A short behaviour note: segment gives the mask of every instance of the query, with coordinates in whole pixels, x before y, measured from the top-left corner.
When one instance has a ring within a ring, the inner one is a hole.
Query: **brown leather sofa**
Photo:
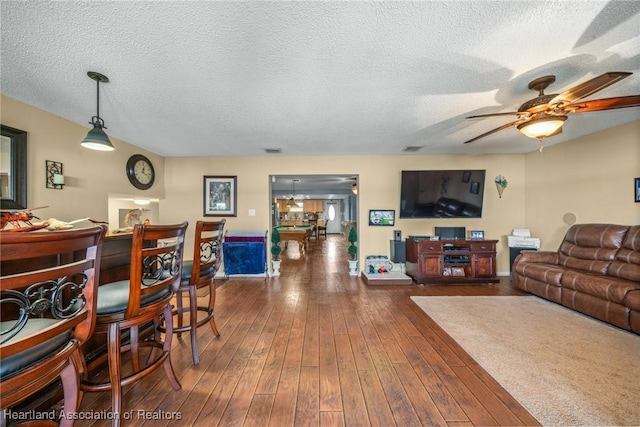
[[[606,224],[583,224],[571,226],[557,252],[543,251],[524,251],[514,260],[512,281],[515,287],[635,333],[640,335],[640,226],[629,226]]]

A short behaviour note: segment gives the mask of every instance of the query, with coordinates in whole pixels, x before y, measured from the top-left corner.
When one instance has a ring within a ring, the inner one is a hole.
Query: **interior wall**
[[[640,203],[634,203],[634,177],[640,177],[640,120],[570,141],[544,148],[543,153],[535,152],[527,154],[525,159],[526,223],[533,235],[541,238],[542,249],[557,250],[574,217],[577,223],[610,223],[628,225],[640,224]]]
[[[99,221],[110,217],[108,205],[110,196],[159,199],[158,221],[164,223],[188,220],[192,226],[203,217],[203,175],[232,175],[238,177],[238,202],[237,217],[228,218],[228,230],[268,230],[270,218],[269,176],[284,174],[349,174],[359,176],[358,209],[360,261],[367,255],[389,254],[394,229],[401,230],[403,238],[412,235],[431,235],[435,226],[464,226],[469,230],[484,230],[486,239],[498,239],[498,271],[504,274],[509,271],[509,257],[506,237],[513,228],[530,228],[533,235],[541,237],[543,246],[555,249],[567,227],[561,220],[566,212],[574,212],[580,222],[595,221],[639,224],[640,204],[633,203],[632,182],[638,176],[640,121],[587,137],[545,148],[542,154],[536,151],[525,155],[436,155],[359,156],[295,157],[280,156],[209,158],[165,158],[114,138],[115,152],[99,152],[80,148],[79,143],[89,129],[2,95],[1,99],[2,123],[28,132],[28,206],[50,206],[38,212],[46,219],[52,217],[67,221],[88,216]],[[437,169],[486,169],[483,217],[476,219],[398,219],[396,227],[368,227],[368,210],[373,209],[399,209],[400,173],[404,170]],[[144,154],[152,160],[157,176],[154,186],[148,191],[137,190],[129,182],[125,173],[126,160],[134,153]],[[63,162],[66,184],[64,190],[45,189],[45,160]],[[500,173],[510,182],[500,199],[492,181]],[[187,247],[192,245],[188,236]]]
[[[165,158],[165,184],[166,198],[160,201],[161,220],[167,222],[173,222],[186,218],[192,223],[203,216],[203,175],[237,176],[237,217],[227,218],[227,229],[250,231],[265,231],[269,229],[270,209],[269,175],[320,174],[334,175],[351,174],[359,176],[358,202],[359,256],[361,261],[368,255],[388,255],[394,229],[401,230],[404,238],[410,235],[431,235],[435,226],[464,226],[469,230],[483,230],[487,239],[498,239],[498,270],[505,274],[509,271],[509,260],[506,236],[510,234],[512,229],[525,227],[524,155],[411,155],[391,156],[331,156],[321,159],[317,158],[285,156],[205,158]],[[400,177],[402,170],[447,169],[487,169],[483,217],[474,219],[398,219],[395,227],[381,227],[369,226],[367,216],[370,209],[399,209]],[[500,199],[493,183],[494,177],[501,174],[509,179],[509,186]]]
[[[164,159],[160,156],[114,138],[107,129],[110,139],[116,148],[112,153],[85,149],[80,146],[80,142],[90,129],[89,121],[92,115],[87,115],[87,125],[83,126],[2,95],[0,99],[2,124],[27,132],[27,204],[30,208],[44,206],[48,207],[33,212],[42,219],[55,218],[66,221],[87,217],[101,221],[110,221],[109,206],[109,194],[116,193],[119,197],[142,198],[164,198]],[[128,180],[125,170],[127,160],[132,154],[145,154],[153,163],[157,177],[152,189],[145,191],[137,190]],[[60,190],[46,188],[46,160],[62,162],[66,185]],[[110,224],[109,229],[118,228],[117,224]],[[108,126],[108,114],[105,119]]]

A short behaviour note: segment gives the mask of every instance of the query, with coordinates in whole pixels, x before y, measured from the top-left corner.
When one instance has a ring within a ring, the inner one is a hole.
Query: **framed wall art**
[[[470,193],[475,194],[479,194],[480,183],[476,181],[470,183]]]
[[[369,225],[374,226],[395,226],[395,210],[369,210]]]
[[[484,240],[484,231],[482,230],[472,230],[468,233],[470,233],[470,239],[473,240]]]
[[[204,217],[233,217],[237,216],[237,176],[204,176]]]
[[[640,177],[638,177],[634,179],[634,186],[635,202],[638,203],[640,202]]]

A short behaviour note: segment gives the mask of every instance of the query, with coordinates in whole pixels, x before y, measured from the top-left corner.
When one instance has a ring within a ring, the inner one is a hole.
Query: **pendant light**
[[[287,201],[287,206],[290,207],[297,207],[297,203],[295,201],[295,179],[292,179],[291,183],[292,187],[292,194],[291,198]]]
[[[104,151],[113,151],[114,147],[103,129],[106,129],[103,119],[99,115],[99,88],[101,82],[105,83],[110,81],[107,77],[97,72],[89,71],[87,74],[89,77],[97,82],[97,111],[96,115],[92,117],[90,124],[93,124],[93,129],[91,129],[81,143],[83,147],[95,150]]]

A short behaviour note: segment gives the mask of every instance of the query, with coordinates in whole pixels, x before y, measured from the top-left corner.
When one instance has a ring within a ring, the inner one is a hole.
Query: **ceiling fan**
[[[540,77],[530,82],[527,88],[538,91],[538,96],[522,104],[517,111],[470,116],[466,118],[476,118],[506,116],[517,116],[516,120],[484,133],[465,142],[466,144],[513,126],[525,135],[540,140],[540,152],[543,148],[543,139],[560,133],[568,114],[616,109],[640,106],[640,95],[625,96],[584,101],[579,101],[629,76],[631,72],[608,72],[558,94],[544,94],[544,90],[555,81],[555,76],[551,75]]]

